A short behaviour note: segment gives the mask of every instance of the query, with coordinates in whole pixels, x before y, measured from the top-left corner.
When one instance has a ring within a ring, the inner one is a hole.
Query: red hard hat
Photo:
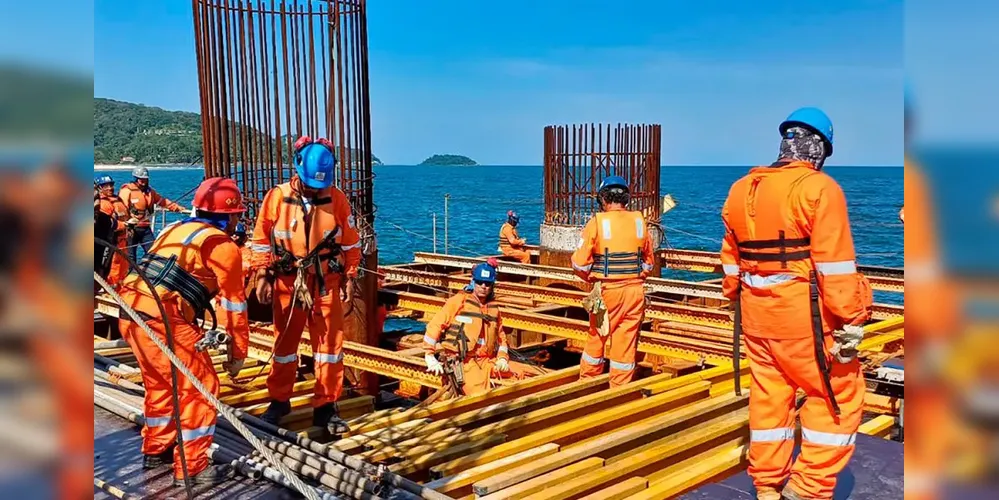
[[[194,207],[199,210],[215,213],[241,213],[245,211],[241,193],[236,182],[230,178],[214,177],[205,180],[201,183],[194,195]]]

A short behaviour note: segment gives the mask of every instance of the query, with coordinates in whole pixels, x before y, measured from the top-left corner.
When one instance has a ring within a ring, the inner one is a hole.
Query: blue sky
[[[902,155],[903,1],[846,0],[807,4],[785,1],[624,1],[617,8],[607,1],[569,0],[491,2],[370,0],[368,13],[373,152],[389,163],[415,163],[434,153],[461,153],[487,164],[541,164],[543,126],[550,124],[597,122],[661,123],[663,127],[663,164],[752,164],[772,161],[778,146],[777,124],[794,108],[808,104],[824,107],[836,125],[836,153],[830,165],[899,165]],[[190,0],[100,0],[94,7],[94,49],[95,95],[175,109],[199,111]]]

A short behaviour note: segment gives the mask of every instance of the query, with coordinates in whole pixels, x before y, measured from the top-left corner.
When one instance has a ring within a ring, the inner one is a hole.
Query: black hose
[[[100,238],[95,237],[95,243],[111,250],[123,258],[128,265],[139,277],[147,287],[158,307],[164,327],[168,348],[175,354],[173,334],[165,308],[155,288],[129,255],[114,245]],[[177,443],[183,474],[186,493],[189,499],[195,498],[187,466],[186,455],[183,445],[182,429],[180,418],[180,403],[177,388],[178,380],[176,367],[170,362],[173,406],[173,417],[176,428]]]

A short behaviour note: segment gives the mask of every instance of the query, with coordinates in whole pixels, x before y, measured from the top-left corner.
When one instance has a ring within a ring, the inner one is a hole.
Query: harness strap
[[[819,368],[827,394],[830,403],[835,414],[840,416],[840,409],[834,395],[831,384],[831,368],[825,354],[824,345],[824,339],[819,300],[819,292],[817,278],[815,271],[810,271],[810,297],[813,329],[815,348],[815,354]]]
[[[149,281],[152,286],[161,286],[170,291],[176,292],[197,311],[198,317],[203,317],[204,311],[211,308],[211,299],[215,294],[188,272],[178,265],[177,256],[164,257],[154,253],[144,254],[137,267]],[[138,272],[133,268],[132,273]]]

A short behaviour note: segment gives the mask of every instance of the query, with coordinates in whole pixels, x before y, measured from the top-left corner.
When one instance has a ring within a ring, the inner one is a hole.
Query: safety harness
[[[342,246],[335,241],[341,230],[339,225],[336,229],[325,234],[321,241],[304,256],[299,257],[282,244],[279,245],[273,232],[270,236],[272,252],[276,257],[269,268],[276,274],[281,275],[298,274],[301,281],[305,282],[303,273],[314,273],[318,278],[319,296],[326,296],[325,281],[323,277],[327,272],[337,274],[344,272],[343,267],[337,259],[342,251]],[[305,227],[306,249],[310,244],[310,240],[312,217],[307,214],[305,218]],[[305,207],[305,202],[299,197],[288,196],[281,199],[283,203]],[[332,197],[324,197],[311,200],[311,205],[315,207],[332,203]],[[328,262],[328,269],[324,271],[323,262]]]
[[[444,367],[449,387],[447,391],[453,391],[454,395],[459,396],[465,395],[462,389],[464,384],[463,363],[470,351],[468,343],[469,340],[465,333],[465,321],[456,321],[444,331],[442,343],[452,345],[457,352],[458,356],[449,356],[446,349],[441,351],[436,355]],[[456,320],[462,317],[479,318],[483,323],[484,337],[479,338],[479,342],[486,350],[486,354],[491,354],[490,348],[495,351],[497,347],[496,332],[490,329],[491,325],[497,321],[498,315],[464,310],[464,309],[456,316]],[[465,305],[479,308],[480,303],[470,298],[465,298]],[[496,308],[490,307],[490,311]]]
[[[759,262],[780,262],[782,269],[787,269],[787,262],[811,260],[810,237],[794,238],[786,238],[784,230],[778,230],[778,239],[738,241],[734,232],[731,232],[739,250],[740,259],[753,260]],[[814,269],[809,272],[810,294],[809,294],[815,355],[829,401],[836,415],[840,415],[840,409],[834,395],[831,384],[831,367],[825,355],[819,290],[816,273]],[[733,364],[736,394],[741,395],[740,365],[742,330],[741,294],[743,277],[739,276],[736,298],[733,305],[735,309],[733,348]],[[761,250],[776,250],[776,253],[759,252]]]
[[[642,263],[641,261],[642,249],[638,248],[635,252],[610,252],[608,248],[605,248],[603,253],[595,253],[593,256],[593,265],[598,268],[601,268],[604,276],[607,277],[618,275],[627,275],[638,274],[642,272]]]
[[[146,277],[151,286],[160,286],[177,294],[194,309],[194,318],[204,318],[206,313],[210,315],[216,327],[217,322],[211,302],[217,292],[212,292],[196,278],[180,266],[177,261],[177,256],[164,257],[154,253],[146,253],[130,274],[135,274],[137,269]]]

